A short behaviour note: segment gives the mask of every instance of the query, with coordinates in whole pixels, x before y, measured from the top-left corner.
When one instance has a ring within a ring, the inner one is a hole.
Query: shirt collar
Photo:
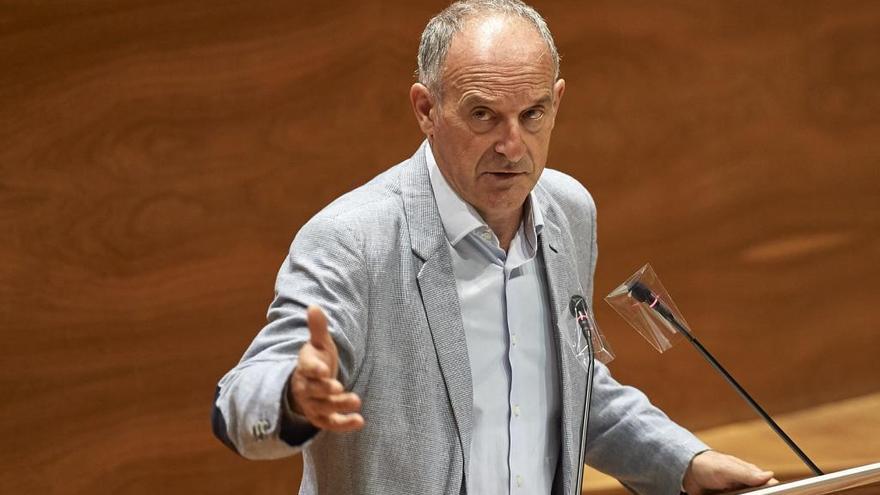
[[[488,226],[473,206],[461,199],[448,183],[436,163],[430,143],[426,143],[426,159],[431,185],[440,216],[448,241],[454,246],[471,232]],[[533,250],[537,248],[537,236],[543,228],[544,222],[540,206],[534,194],[530,192],[527,199],[523,229],[527,240]]]

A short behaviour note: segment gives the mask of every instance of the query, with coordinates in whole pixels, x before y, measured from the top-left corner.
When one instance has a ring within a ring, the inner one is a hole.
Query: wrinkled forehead
[[[444,81],[453,81],[464,72],[483,72],[490,73],[496,71],[526,74],[543,78],[552,84],[554,73],[552,58],[546,43],[536,28],[524,20],[517,17],[501,15],[492,15],[469,19],[460,31],[452,39],[442,71]]]

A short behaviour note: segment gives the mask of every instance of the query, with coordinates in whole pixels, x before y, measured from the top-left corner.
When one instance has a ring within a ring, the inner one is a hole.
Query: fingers
[[[724,490],[765,485],[774,480],[772,472],[763,470],[753,464],[741,460],[733,456],[710,450],[697,455],[693,460],[686,473],[683,481],[685,490],[688,494],[697,495],[720,490]]]
[[[365,419],[358,413],[362,402],[356,394],[345,391],[343,385],[332,375],[328,366],[319,356],[321,352],[308,343],[301,350],[299,363],[294,370],[290,382],[292,397],[291,405],[295,412],[306,417],[312,425],[328,431],[343,432],[357,430],[363,427]]]
[[[334,413],[346,413],[359,411],[361,403],[358,394],[342,392],[326,393],[328,385],[316,383],[316,381],[294,380],[292,386],[295,400],[307,417],[316,416],[328,416]],[[342,389],[340,383],[332,379],[334,389]]]
[[[302,389],[300,390],[301,396],[316,399],[328,399],[344,392],[344,388],[338,380],[326,378],[308,379],[302,381]]]
[[[336,394],[323,399],[313,399],[312,404],[315,414],[322,416],[329,416],[335,413],[344,413],[358,412],[361,404],[360,399],[357,394],[351,393],[344,393],[342,394]]]
[[[294,370],[294,375],[291,381],[291,386],[294,396],[298,403],[302,403],[311,400],[323,400],[333,398],[344,392],[344,388],[338,380],[329,378],[310,378],[298,373]]]
[[[307,321],[310,332],[310,342],[316,349],[323,350],[328,350],[335,347],[328,330],[328,325],[326,316],[319,306],[315,305],[309,305],[307,312]]]
[[[323,311],[317,305],[310,305],[307,310],[307,321],[311,339],[300,348],[298,362],[290,381],[290,390],[292,394],[292,406],[295,412],[303,415],[315,426],[322,429],[337,432],[353,431],[363,427],[364,419],[359,413],[361,402],[359,397],[353,393],[346,393],[341,383],[337,380],[338,362],[338,351],[328,330],[328,321]]]
[[[363,417],[358,412],[361,406],[361,400],[356,393],[344,392],[344,388],[338,380],[328,378],[310,379],[294,372],[294,376],[291,382],[297,412],[305,416],[314,426],[326,430],[338,432],[345,432],[360,429],[364,423]]]
[[[750,483],[750,486],[756,486],[765,485],[776,484],[779,482],[774,477],[774,473],[771,471],[761,471],[753,476],[752,483]]]
[[[355,394],[353,398],[340,399],[341,405],[331,401],[312,401],[311,408],[304,411],[304,414],[311,424],[318,428],[329,431],[338,432],[346,432],[358,430],[362,428],[364,424],[364,419],[358,412],[360,404],[360,400]],[[354,406],[355,402],[358,406]]]
[[[775,474],[771,471],[764,470],[753,464],[742,460],[733,456],[726,456],[736,464],[740,465],[742,469],[738,476],[735,476],[736,480],[750,486],[757,486],[766,484],[772,479]]]
[[[364,426],[364,419],[360,414],[354,413],[346,414],[334,413],[328,416],[319,418],[313,425],[325,430],[337,432],[347,432],[359,430]]]

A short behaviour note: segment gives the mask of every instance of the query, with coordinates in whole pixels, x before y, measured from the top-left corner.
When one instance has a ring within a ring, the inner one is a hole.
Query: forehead
[[[551,90],[555,73],[551,56],[545,42],[534,26],[519,18],[500,15],[470,19],[459,33],[455,35],[448,50],[442,73],[443,89],[458,93],[477,92],[488,98],[493,93],[540,97]]]

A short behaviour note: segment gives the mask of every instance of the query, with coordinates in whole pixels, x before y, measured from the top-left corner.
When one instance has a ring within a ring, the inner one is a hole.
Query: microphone
[[[637,280],[629,289],[630,295],[635,299],[640,302],[647,304],[665,319],[676,326],[679,325],[674,315],[657,296],[646,286]]]
[[[570,298],[569,309],[572,316],[575,317],[578,324],[584,334],[585,338],[588,338],[591,334],[592,330],[587,313],[587,307],[585,299],[579,295],[575,295]]]
[[[585,338],[587,345],[588,361],[586,390],[583,405],[583,414],[578,462],[575,470],[577,474],[576,483],[572,488],[572,495],[580,495],[582,490],[586,443],[587,443],[589,416],[589,408],[591,401],[594,363],[595,359],[592,338],[593,329],[591,324],[585,299],[580,295],[573,295],[570,300],[569,309]]]
[[[724,378],[737,392],[767,423],[771,428],[806,465],[817,475],[824,474],[748,393],[726,370],[714,357],[693,335],[685,326],[678,321],[674,314],[652,290],[639,281],[636,281],[627,287],[629,295],[634,299],[646,305],[679,331]]]

